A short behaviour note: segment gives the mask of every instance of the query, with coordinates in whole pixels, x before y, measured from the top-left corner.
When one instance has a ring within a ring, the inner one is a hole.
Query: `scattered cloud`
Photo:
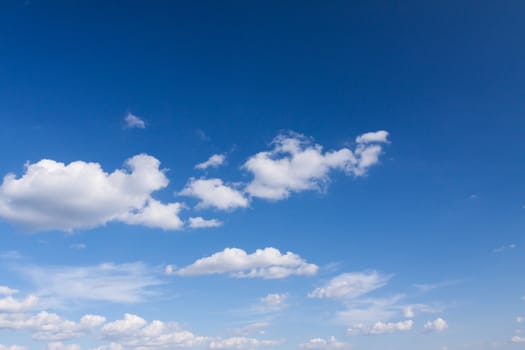
[[[139,316],[131,314],[125,314],[123,318],[106,324],[101,328],[101,337],[112,342],[106,349],[130,348],[135,349],[160,349],[189,348],[199,346],[207,342],[209,338],[196,335],[189,331],[183,329],[176,323],[165,323],[159,320],[155,320],[149,323],[144,319]]]
[[[0,188],[0,218],[34,231],[60,230],[65,231],[100,226],[112,221],[118,221],[130,224],[137,224],[166,229],[180,229],[183,223],[178,217],[180,203],[162,204],[151,197],[152,192],[165,188],[169,182],[160,166],[160,162],[154,157],[142,153],[127,160],[126,165],[129,170],[118,169],[111,173],[106,173],[99,163],[77,161],[67,164],[47,159],[26,166],[24,175],[18,178],[13,174],[6,175]]]
[[[82,300],[103,301],[115,303],[134,303],[143,301],[145,297],[152,294],[150,289],[163,283],[155,275],[151,269],[142,263],[119,264],[105,263],[100,265],[71,267],[53,266],[49,267],[29,265],[17,266],[13,268],[37,287],[37,294],[45,304],[58,305],[78,302]]]
[[[209,228],[218,227],[222,226],[222,222],[216,219],[205,219],[201,217],[190,217],[189,220],[189,226],[192,228]]]
[[[136,128],[143,129],[146,127],[146,123],[140,118],[132,113],[128,113],[126,117],[124,119],[126,128]]]
[[[514,336],[511,338],[511,342],[516,343],[525,343],[525,337],[518,336]]]
[[[74,243],[76,244],[71,244],[70,247],[72,249],[78,250],[82,250],[86,248],[87,246],[86,244],[82,243]]]
[[[13,295],[18,293],[20,292],[16,289],[11,288],[7,286],[0,286],[0,295],[8,295],[6,296]]]
[[[0,313],[24,312],[33,309],[37,305],[38,301],[38,297],[34,295],[29,295],[23,299],[16,299],[9,295],[3,298],[0,298]]]
[[[212,341],[209,345],[209,349],[217,349],[240,350],[250,350],[258,348],[270,347],[274,347],[282,344],[284,342],[280,340],[262,340],[254,338],[242,337],[230,337],[232,338],[220,339],[216,339]]]
[[[60,342],[50,342],[52,343],[48,343],[46,347],[46,350],[79,350],[81,349],[79,345],[77,344],[67,344]]]
[[[375,271],[371,271],[369,272],[359,272],[345,273],[337,276],[330,280],[325,286],[317,288],[307,296],[313,298],[356,298],[361,296],[386,285],[392,276],[390,275],[383,275]]]
[[[448,328],[448,324],[445,320],[441,318],[437,318],[436,320],[426,322],[423,327],[425,331],[434,332],[441,332],[447,329]]]
[[[341,349],[350,349],[351,345],[348,343],[341,342],[337,340],[334,336],[330,336],[332,337],[326,339],[324,338],[311,338],[308,342],[300,344],[300,347],[306,349],[324,350]]]
[[[214,168],[218,167],[223,164],[226,158],[224,154],[213,154],[209,159],[204,162],[200,163],[195,166],[196,169],[204,170],[211,167]]]
[[[290,296],[286,293],[279,294],[277,293],[271,293],[260,299],[259,310],[264,313],[269,312],[274,312],[279,311],[287,307],[288,305],[286,302]]]
[[[211,207],[223,210],[229,210],[247,207],[249,203],[248,199],[239,191],[229,186],[224,184],[222,180],[217,178],[207,179],[196,179],[192,178],[185,187],[179,194],[185,196],[197,197],[200,201],[197,206],[199,208],[207,208]]]
[[[370,326],[362,324],[355,325],[347,330],[348,335],[354,336],[355,335],[377,335],[393,333],[399,331],[408,331],[412,329],[413,325],[413,320],[404,320],[406,321],[392,322],[377,322]]]
[[[516,248],[517,246],[516,244],[512,243],[513,244],[504,245],[494,249],[493,252],[496,253],[501,253],[507,250],[511,250]]]
[[[246,336],[256,333],[261,334],[265,334],[265,330],[270,326],[270,322],[254,322],[231,330],[232,333],[237,335]]]
[[[363,134],[356,139],[357,145],[355,151],[345,148],[335,151],[324,152],[322,147],[303,135],[295,133],[279,134],[272,142],[273,150],[260,152],[249,158],[242,167],[253,175],[253,180],[246,186],[246,190],[252,197],[256,197],[273,200],[278,200],[286,198],[293,192],[299,192],[307,190],[322,190],[329,180],[329,175],[332,170],[341,170],[350,175],[359,176],[365,175],[370,167],[378,163],[379,156],[382,150],[381,143],[386,143],[388,134],[385,130],[380,132]]]
[[[403,313],[406,318],[413,318],[420,314],[425,313],[436,313],[441,312],[441,310],[431,306],[424,304],[411,304],[403,307]]]
[[[258,249],[253,253],[249,254],[242,249],[234,248],[227,248],[210,256],[199,259],[192,264],[175,271],[175,274],[183,276],[207,275],[212,274],[228,274],[233,277],[240,278],[252,278],[275,279],[283,278],[293,275],[313,275],[318,271],[318,266],[308,263],[298,255],[291,252],[283,254],[276,248],[269,247],[262,249]]]

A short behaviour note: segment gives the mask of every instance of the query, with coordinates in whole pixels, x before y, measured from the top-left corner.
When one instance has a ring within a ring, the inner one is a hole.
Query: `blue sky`
[[[327,349],[405,350],[522,349],[525,342],[525,244],[524,119],[525,5],[520,1],[361,2],[215,1],[48,2],[31,0],[3,2],[0,6],[0,232],[0,350]]]

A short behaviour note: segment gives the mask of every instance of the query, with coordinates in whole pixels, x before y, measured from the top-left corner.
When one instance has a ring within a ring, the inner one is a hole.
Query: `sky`
[[[523,152],[525,148],[525,4],[521,1],[64,1],[8,0],[0,5],[0,350],[344,349],[363,350],[517,350],[525,347],[525,190]]]

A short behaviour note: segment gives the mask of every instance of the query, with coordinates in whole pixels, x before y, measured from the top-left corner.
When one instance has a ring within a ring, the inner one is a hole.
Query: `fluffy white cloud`
[[[190,217],[189,220],[189,226],[192,228],[209,228],[222,226],[222,222],[216,219],[205,219],[201,217]]]
[[[445,320],[441,318],[437,318],[437,319],[433,321],[429,321],[424,324],[424,329],[427,331],[437,332],[441,332],[447,329],[448,328],[448,324]]]
[[[253,174],[253,180],[246,186],[246,190],[252,197],[256,197],[274,200],[284,199],[294,192],[309,190],[320,190],[329,180],[329,173],[333,170],[340,170],[355,176],[365,175],[369,167],[377,163],[382,149],[381,143],[387,142],[388,132],[382,131],[381,132],[364,134],[357,138],[357,148],[353,151],[346,147],[336,151],[323,152],[322,146],[313,143],[312,140],[300,134],[292,133],[279,135],[272,142],[273,146],[272,150],[258,153],[248,159],[242,168]]]
[[[413,320],[404,320],[406,321],[394,322],[377,322],[372,325],[357,324],[347,330],[348,335],[354,336],[355,335],[378,335],[396,332],[397,331],[407,331],[412,329],[413,325]]]
[[[268,347],[272,347],[277,346],[283,343],[283,341],[277,340],[260,340],[255,338],[241,337],[232,337],[230,338],[213,340],[209,345],[210,349],[219,349],[242,350],[249,350],[257,348]]]
[[[177,215],[181,205],[177,203],[162,204],[151,197],[151,193],[167,186],[168,180],[160,167],[160,162],[154,157],[141,153],[127,160],[126,165],[130,170],[118,169],[111,173],[106,173],[99,163],[77,161],[67,164],[45,159],[33,164],[26,165],[25,174],[19,178],[12,174],[6,175],[0,188],[0,217],[34,231],[51,230],[71,231],[75,229],[96,227],[112,221],[119,221],[131,224],[138,224],[167,229],[176,229],[181,227],[182,223]]]
[[[525,343],[525,337],[518,336],[514,336],[511,338],[511,342],[516,343]]]
[[[130,314],[125,314],[123,319],[108,323],[102,327],[101,334],[103,338],[111,340],[114,344],[103,349],[119,349],[119,346],[123,348],[140,349],[163,349],[188,348],[198,346],[208,342],[208,337],[198,336],[188,331],[183,329],[176,323],[166,323],[156,320],[148,323],[142,318],[136,315]]]
[[[182,276],[188,276],[229,273],[231,276],[239,278],[253,278],[257,277],[267,279],[276,279],[283,278],[293,275],[312,275],[317,272],[318,266],[308,263],[298,255],[291,252],[283,254],[276,248],[269,247],[262,249],[257,249],[254,253],[250,254],[241,249],[235,248],[227,248],[210,256],[199,259],[192,264],[176,271],[175,273]]]
[[[140,118],[132,113],[128,113],[124,120],[126,128],[137,128],[144,129],[146,126],[145,122]]]
[[[11,296],[3,297],[5,298],[0,298],[0,312],[22,312],[30,310],[34,308],[38,302],[38,298],[34,295],[30,295],[25,298],[20,300],[16,299]]]
[[[341,349],[348,349],[352,346],[348,343],[338,341],[334,336],[327,339],[321,338],[312,338],[307,342],[299,345],[301,348],[308,349],[324,350]]]
[[[195,197],[200,200],[198,207],[203,208],[213,207],[222,210],[230,210],[241,207],[247,207],[249,204],[248,199],[244,197],[241,192],[224,184],[222,180],[217,178],[209,179],[193,179],[193,177],[179,194],[182,195]]]
[[[200,163],[195,166],[196,169],[200,169],[202,170],[206,169],[210,167],[217,167],[223,164],[226,158],[224,154],[213,154],[209,159],[204,162]]]
[[[272,312],[282,310],[288,306],[286,302],[289,296],[287,293],[277,294],[279,293],[271,293],[266,296],[260,299],[260,308],[262,312]]]
[[[51,267],[27,265],[17,266],[16,270],[24,277],[32,282],[38,288],[38,294],[44,302],[52,304],[73,303],[82,300],[91,300],[106,301],[116,303],[133,303],[142,301],[145,296],[151,294],[150,288],[162,284],[150,268],[140,263],[118,264],[107,263],[91,266],[67,267]]]
[[[78,323],[73,321],[67,320],[56,314],[43,311],[35,315],[23,313],[0,313],[0,329],[24,330],[28,330],[32,332],[32,338],[36,340],[44,340],[48,341],[73,339],[81,336],[93,331],[97,327],[106,320],[102,316],[90,315],[84,316]]]
[[[366,294],[374,290],[382,287],[386,285],[391,277],[392,276],[382,275],[375,271],[369,272],[359,272],[345,273],[335,277],[328,282],[325,286],[317,288],[309,294],[309,297],[314,298],[356,298]]]

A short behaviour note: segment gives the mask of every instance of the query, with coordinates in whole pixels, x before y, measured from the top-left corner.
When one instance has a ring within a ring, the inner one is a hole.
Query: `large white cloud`
[[[347,330],[348,335],[354,336],[355,335],[378,335],[391,333],[399,331],[407,331],[412,329],[413,325],[413,320],[404,320],[406,321],[392,322],[383,322],[379,321],[371,325],[358,324],[351,327]]]
[[[326,339],[324,338],[311,338],[308,342],[300,344],[300,347],[306,349],[324,350],[343,349],[348,349],[352,346],[348,343],[338,341],[334,336]]]
[[[267,279],[276,279],[283,278],[293,275],[312,275],[316,273],[318,269],[316,265],[308,263],[298,255],[291,252],[283,254],[277,249],[270,247],[262,249],[258,249],[253,253],[249,254],[244,250],[236,248],[227,248],[210,256],[199,259],[192,264],[175,271],[176,275],[185,276],[205,275],[214,274],[222,274],[227,273],[234,277],[241,278],[253,278],[257,277]]]
[[[57,230],[70,231],[76,229],[96,227],[112,221],[119,221],[131,224],[138,224],[165,229],[181,229],[182,221],[177,217],[181,205],[177,203],[163,204],[151,198],[151,193],[167,186],[169,181],[160,167],[160,162],[154,157],[141,153],[127,160],[126,165],[130,170],[118,169],[110,173],[105,172],[99,163],[78,161],[67,164],[47,159],[40,160],[36,163],[26,165],[25,172],[19,179],[13,174],[6,175],[0,188],[0,218],[4,219],[34,231],[49,230]]]
[[[254,338],[242,337],[230,337],[232,338],[221,339],[217,339],[212,341],[209,346],[210,349],[240,350],[248,350],[265,347],[274,347],[279,345],[283,343],[283,341],[277,340],[262,340]]]
[[[314,143],[303,135],[294,133],[282,134],[273,139],[273,150],[260,152],[248,159],[242,168],[253,174],[253,180],[247,185],[245,190],[253,197],[277,200],[288,197],[290,193],[308,190],[321,190],[329,180],[329,173],[333,170],[341,170],[350,175],[359,176],[365,175],[368,169],[378,162],[382,148],[381,144],[387,142],[388,133],[385,131],[363,134],[356,139],[357,146],[354,151],[348,148],[342,148],[336,151],[323,152],[322,146]]]
[[[248,199],[239,191],[229,186],[224,184],[222,180],[217,178],[209,179],[193,179],[192,177],[183,190],[179,193],[180,195],[196,197],[200,200],[198,207],[203,208],[213,207],[222,210],[231,210],[236,208],[245,207],[249,205]]]
[[[359,272],[345,273],[332,278],[325,286],[317,288],[309,294],[309,297],[316,298],[356,298],[366,294],[387,284],[391,276],[387,275],[383,275],[375,271],[368,272]]]

